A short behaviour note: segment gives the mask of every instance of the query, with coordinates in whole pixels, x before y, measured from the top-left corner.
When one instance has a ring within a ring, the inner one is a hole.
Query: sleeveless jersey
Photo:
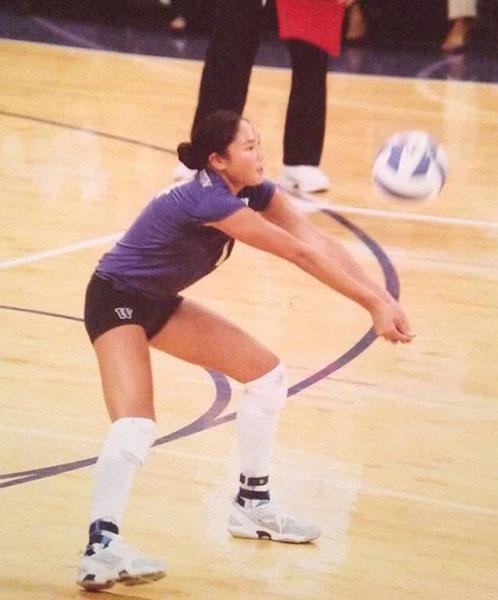
[[[148,297],[159,299],[176,294],[206,275],[230,256],[235,240],[217,229],[204,224],[220,220],[247,206],[257,211],[265,210],[275,191],[275,184],[267,180],[257,186],[244,188],[237,196],[231,193],[223,179],[211,171],[204,170],[199,172],[194,180],[157,196],[147,205],[131,226],[113,248],[101,258],[95,272],[100,278],[110,281],[115,288],[143,294]]]

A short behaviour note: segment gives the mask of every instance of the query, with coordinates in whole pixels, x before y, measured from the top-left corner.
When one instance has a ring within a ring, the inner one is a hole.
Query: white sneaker
[[[175,183],[179,184],[186,183],[193,180],[197,174],[197,170],[191,169],[189,168],[181,162],[178,162],[175,167],[172,173],[172,177]]]
[[[326,174],[317,166],[305,165],[288,166],[284,165],[282,169],[280,182],[283,187],[289,189],[296,188],[300,191],[306,193],[326,191],[330,188],[330,181]]]
[[[290,516],[283,514],[277,506],[272,502],[263,503],[252,509],[243,508],[234,499],[231,513],[229,517],[228,529],[232,536],[241,538],[260,539],[266,539],[274,541],[296,543],[305,543],[317,539],[321,534],[320,529],[313,525],[300,523]]]
[[[80,562],[77,578],[77,583],[87,591],[97,591],[110,588],[117,582],[130,586],[144,584],[157,580],[165,576],[165,567],[163,563],[157,560],[147,557],[128,546],[120,535],[115,535],[107,545],[95,544],[88,546]]]

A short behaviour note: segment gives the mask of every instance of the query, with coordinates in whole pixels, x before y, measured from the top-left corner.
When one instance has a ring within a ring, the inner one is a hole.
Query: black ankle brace
[[[119,528],[112,522],[99,519],[90,524],[89,531],[89,545],[97,543],[107,545],[112,538],[112,536],[105,536],[109,532],[115,534],[119,534]]]
[[[268,489],[260,490],[256,489],[259,487],[263,487],[267,488],[269,480],[269,476],[253,477],[246,477],[245,475],[241,474],[239,478],[240,484],[239,491],[236,498],[238,504],[243,507],[246,505],[246,500],[253,500],[270,501],[270,494]]]

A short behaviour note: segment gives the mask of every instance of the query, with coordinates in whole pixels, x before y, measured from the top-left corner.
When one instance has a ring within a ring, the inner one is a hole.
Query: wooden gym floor
[[[278,353],[288,367],[291,385],[288,406],[282,415],[272,477],[274,493],[287,510],[320,523],[324,535],[316,545],[296,546],[230,539],[224,526],[237,475],[233,420],[241,387],[220,376],[154,353],[157,412],[161,439],[138,477],[123,529],[130,543],[167,560],[168,578],[141,588],[116,587],[93,598],[256,600],[264,599],[369,600],[495,600],[498,593],[498,388],[496,358],[498,354],[498,98],[496,85],[330,74],[327,138],[322,167],[333,179],[332,193],[298,201],[322,227],[338,236],[375,275],[400,296],[418,336],[410,347],[393,347],[368,335],[369,319],[361,310],[283,262],[239,245],[230,261],[187,293],[237,321]],[[0,40],[0,223],[0,326],[0,521],[3,538],[0,578],[1,600],[49,600],[85,597],[74,584],[75,571],[85,542],[93,462],[108,427],[95,360],[81,322],[84,289],[97,260],[153,194],[170,182],[176,144],[188,135],[201,68],[200,62],[117,54]],[[433,203],[403,205],[378,195],[370,181],[370,164],[380,144],[390,133],[407,128],[427,129],[444,144],[452,162],[446,187]],[[270,176],[278,176],[289,71],[256,67],[246,113],[262,133]]]

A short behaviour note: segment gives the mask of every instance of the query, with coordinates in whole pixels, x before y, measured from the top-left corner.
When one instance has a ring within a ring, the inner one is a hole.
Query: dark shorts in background
[[[172,315],[183,300],[183,296],[171,296],[160,300],[156,300],[126,291],[115,289],[112,283],[102,279],[94,274],[89,282],[86,293],[84,320],[86,329],[92,343],[102,334],[111,329],[124,325],[133,324],[141,326],[145,331],[147,339],[151,339],[163,326]]]

